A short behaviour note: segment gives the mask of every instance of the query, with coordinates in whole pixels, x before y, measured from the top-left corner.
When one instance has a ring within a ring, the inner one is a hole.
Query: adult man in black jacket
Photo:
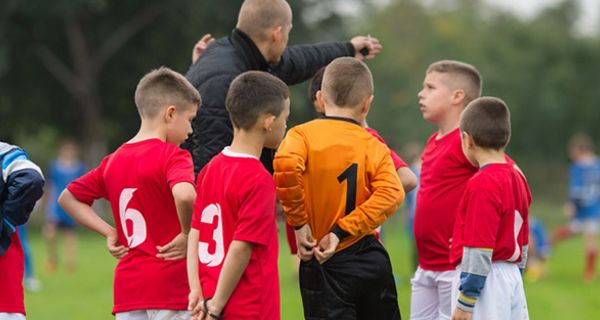
[[[199,60],[193,63],[186,75],[188,79],[199,91],[202,97],[202,104],[193,126],[193,134],[183,146],[192,152],[196,174],[210,161],[210,159],[232,142],[233,129],[225,105],[226,96],[231,82],[237,76],[245,71],[256,70],[268,72],[280,78],[288,85],[300,83],[312,77],[316,71],[337,57],[346,56],[355,56],[360,59],[372,58],[381,50],[381,46],[375,38],[357,36],[348,42],[335,42],[306,45],[287,46],[288,36],[292,26],[292,15],[291,8],[285,0],[246,0],[241,7],[236,28],[229,37],[224,37],[212,42],[204,51]],[[261,160],[267,169],[272,172],[273,150],[264,149]],[[366,57],[359,53],[364,48],[369,49]]]

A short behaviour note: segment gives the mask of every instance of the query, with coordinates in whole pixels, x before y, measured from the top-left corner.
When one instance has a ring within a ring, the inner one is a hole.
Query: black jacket
[[[198,61],[192,65],[186,75],[187,79],[198,89],[202,98],[202,104],[193,125],[193,134],[182,147],[191,151],[196,174],[218,153],[232,142],[233,130],[225,105],[226,96],[230,85],[234,78],[246,71],[255,70],[268,72],[276,76],[289,85],[300,83],[311,78],[316,71],[338,57],[345,56],[354,56],[355,50],[350,42],[335,42],[305,45],[297,45],[287,47],[279,63],[275,66],[269,65],[249,36],[235,28],[229,37],[224,37],[217,40],[208,47]],[[267,169],[272,172],[273,150],[264,149],[261,160]]]

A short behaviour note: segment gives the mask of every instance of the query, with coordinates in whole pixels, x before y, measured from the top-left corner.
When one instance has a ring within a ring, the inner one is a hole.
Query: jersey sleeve
[[[303,181],[303,176],[306,169],[307,153],[307,147],[303,137],[300,132],[294,128],[287,132],[285,139],[282,142],[275,156],[274,163],[274,177],[276,185],[276,190],[285,212],[287,216],[288,224],[294,227],[302,226],[308,222],[308,218],[305,210],[304,201],[305,199]]]
[[[375,163],[365,165],[372,168],[373,172],[368,172],[369,178],[369,183],[368,187],[371,191],[370,197],[347,215],[337,222],[337,226],[350,235],[355,236],[359,236],[369,232],[375,229],[382,224],[391,214],[395,212],[403,200],[405,195],[404,191],[394,167],[388,150],[386,146],[378,142],[374,150],[369,153],[374,155]],[[340,236],[339,229],[336,235]]]
[[[168,184],[171,189],[178,183],[187,182],[194,185],[194,175],[193,162],[190,154],[188,151],[178,148],[176,148],[171,154],[167,161],[166,176]]]
[[[102,162],[99,167],[92,170],[69,184],[66,189],[69,190],[76,199],[81,202],[91,206],[96,199],[103,198],[107,199],[108,197],[106,193],[103,174],[105,167],[111,156],[109,154]],[[57,190],[57,192],[61,192],[63,190]]]
[[[471,184],[465,193],[467,204],[464,225],[464,246],[468,247],[494,249],[497,234],[500,222],[500,217],[501,209],[500,207],[501,201],[495,191],[478,184]]]
[[[233,239],[261,245],[267,245],[272,239],[272,235],[270,231],[275,223],[275,205],[276,197],[273,182],[270,176],[265,177],[253,182],[251,186],[246,190],[241,190],[239,200],[241,204],[238,213]]]
[[[392,159],[395,169],[397,170],[403,167],[408,167],[408,165],[395,151],[390,148],[390,155]]]
[[[206,170],[207,170],[208,166],[203,167],[198,176],[196,182],[196,198],[194,204],[193,212],[191,222],[191,228],[198,230],[200,229],[202,211],[204,210],[203,205],[204,207],[204,194],[202,188]]]

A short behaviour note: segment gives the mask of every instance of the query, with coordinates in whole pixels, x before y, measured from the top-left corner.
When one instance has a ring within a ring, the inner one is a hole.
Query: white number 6
[[[127,206],[133,196],[133,193],[138,189],[134,188],[125,188],[121,193],[119,201],[119,214],[122,228],[128,244],[128,247],[133,248],[144,242],[147,236],[147,232],[146,223],[142,214],[138,210],[132,209],[127,209]],[[132,228],[132,233],[130,236],[127,230],[127,220],[131,221],[133,225]]]

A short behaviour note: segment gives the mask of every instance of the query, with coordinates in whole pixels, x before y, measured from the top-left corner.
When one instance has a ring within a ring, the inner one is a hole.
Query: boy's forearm
[[[193,207],[196,195],[195,187],[191,184],[186,182],[174,185],[172,191],[179,220],[182,230],[183,234],[188,234],[190,231],[191,219],[193,212]]]
[[[226,305],[230,297],[237,285],[249,262],[252,251],[252,244],[248,242],[235,240],[231,244],[218,280],[216,291],[212,301],[221,312]]]
[[[198,268],[198,249],[199,231],[195,229],[191,229],[188,236],[187,257],[187,270],[188,278],[190,289],[195,290],[201,290]]]
[[[395,187],[381,187],[376,189],[371,196],[348,215],[338,221],[337,226],[346,231],[349,235],[356,236],[364,234],[379,227],[399,206],[403,200],[405,195],[402,188],[399,184]]]
[[[462,310],[468,312],[472,312],[476,302],[481,293],[488,275],[491,269],[493,250],[486,248],[478,248],[464,247],[463,258],[461,266],[460,285],[459,289],[460,293],[458,299],[458,307]]]
[[[67,188],[61,194],[58,201],[61,207],[77,222],[85,227],[102,235],[105,237],[112,232],[114,232],[114,228],[97,215],[97,213],[88,205],[77,200]]]

